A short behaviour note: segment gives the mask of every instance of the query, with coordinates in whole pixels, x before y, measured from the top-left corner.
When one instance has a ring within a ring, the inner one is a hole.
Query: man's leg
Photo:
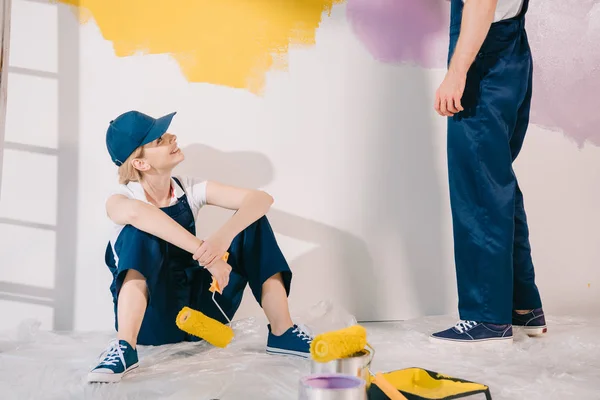
[[[478,57],[470,69],[463,98],[464,111],[448,120],[448,158],[449,180],[460,318],[465,321],[452,329],[432,334],[432,340],[471,341],[501,340],[509,343],[512,336],[513,272],[513,253],[515,226],[515,205],[517,193],[517,184],[512,167],[513,158],[510,143],[518,117],[519,106],[525,100],[531,64],[527,52],[523,52],[518,45],[510,46],[502,45],[496,53],[486,54]]]
[[[475,107],[450,119],[448,123],[448,163],[450,196],[453,225],[455,261],[459,296],[460,319],[497,324],[511,324],[513,274],[512,269],[512,257],[514,222],[514,208],[516,181],[512,169],[512,158],[509,146],[509,129],[505,119],[511,111],[516,117],[515,96],[497,90],[493,81],[483,83],[476,79],[478,71],[476,67],[469,85],[475,86],[481,94],[475,103]]]
[[[513,289],[513,325],[524,326],[527,333],[531,335],[539,335],[546,332],[546,324],[538,288],[535,282],[535,275],[531,252],[527,219],[524,204],[523,195],[517,182],[515,201],[515,227],[513,253],[514,284]],[[530,70],[527,95],[519,109],[518,117],[513,136],[511,138],[510,143],[513,160],[519,155],[528,128],[532,93],[532,77],[533,69]]]
[[[508,130],[501,114],[508,112],[497,104],[500,99],[482,95],[475,110],[450,119],[448,125],[448,163],[450,198],[453,225],[455,262],[459,303],[459,314],[462,321],[454,327],[431,335],[432,341],[476,343],[483,341],[496,341],[500,343],[512,343],[511,315],[513,290],[512,254],[514,226],[514,206],[516,181],[512,172]]]
[[[535,274],[531,254],[531,248],[529,240],[529,231],[522,193],[517,183],[516,189],[515,204],[515,221],[514,234],[513,257],[513,309],[521,311],[525,313],[538,308],[542,306],[540,295],[535,280]]]
[[[541,301],[538,289],[535,283],[535,277],[534,268],[531,255],[531,249],[529,239],[529,232],[524,204],[523,195],[517,183],[516,189],[515,204],[515,229],[513,251],[514,279],[513,300],[513,305],[514,309],[527,311],[541,307]],[[519,154],[525,137],[529,122],[530,108],[532,93],[532,70],[531,68],[528,83],[528,89],[524,100],[519,109],[517,121],[513,135],[510,140],[510,144],[512,159],[515,160]]]

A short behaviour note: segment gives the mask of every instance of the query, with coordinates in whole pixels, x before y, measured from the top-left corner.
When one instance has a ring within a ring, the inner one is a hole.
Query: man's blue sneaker
[[[89,373],[87,379],[89,383],[112,383],[119,382],[123,376],[139,366],[137,351],[130,346],[129,343],[123,340],[114,340],[105,351],[101,354],[99,364]]]
[[[286,332],[279,336],[274,335],[271,331],[271,325],[268,326],[269,332],[266,351],[270,354],[281,355],[290,355],[305,358],[310,358],[310,345],[313,339],[312,335],[306,327],[295,325],[286,331]]]
[[[520,314],[514,311],[513,310],[512,317],[512,324],[518,327],[522,327],[525,333],[529,336],[541,336],[547,332],[547,327],[543,310],[542,308],[537,308],[525,314]]]
[[[486,342],[500,344],[512,344],[513,336],[512,325],[508,324],[504,325],[499,325],[487,323],[483,323],[474,321],[459,321],[455,326],[446,330],[432,334],[429,339],[435,343],[445,342],[462,343],[478,344]]]

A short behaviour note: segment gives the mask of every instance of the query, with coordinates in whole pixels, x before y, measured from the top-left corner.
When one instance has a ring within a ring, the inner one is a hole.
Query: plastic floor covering
[[[297,399],[299,379],[310,373],[310,360],[268,355],[264,351],[266,339],[266,321],[261,319],[246,319],[232,323],[236,336],[226,349],[215,348],[205,343],[185,343],[155,347],[139,347],[140,367],[117,384],[86,384],[85,376],[114,335],[110,332],[62,334],[37,330],[39,324],[34,321],[23,321],[17,329],[0,333],[0,399],[49,399],[199,399],[237,399]],[[600,315],[588,318],[547,317],[549,331],[543,339],[532,339],[517,330],[513,345],[492,349],[458,347],[451,345],[440,346],[429,343],[428,333],[453,325],[457,317],[442,316],[400,322],[364,324],[368,331],[368,340],[376,350],[371,370],[384,372],[411,367],[418,367],[489,385],[493,399],[579,399],[600,399]],[[345,327],[355,322],[352,316],[326,303],[321,303],[294,320],[306,324],[316,333]]]

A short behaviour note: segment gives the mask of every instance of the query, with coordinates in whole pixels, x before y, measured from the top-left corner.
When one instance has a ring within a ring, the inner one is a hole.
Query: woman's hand
[[[217,233],[203,242],[193,254],[193,259],[198,261],[200,265],[210,269],[217,261],[222,259],[225,253],[231,245],[231,240],[229,240],[222,235]]]
[[[220,289],[222,293],[226,286],[228,286],[230,273],[232,269],[230,265],[224,261],[219,258],[212,266],[207,268],[211,275],[216,279]]]

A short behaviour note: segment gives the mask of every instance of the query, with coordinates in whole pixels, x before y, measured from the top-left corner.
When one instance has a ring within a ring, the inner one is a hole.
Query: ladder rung
[[[0,296],[15,296],[20,297],[35,298],[39,300],[39,301],[52,302],[54,297],[54,290],[49,288],[23,284],[13,283],[12,282],[0,281]]]
[[[37,229],[56,231],[56,226],[52,225],[33,222],[13,219],[10,218],[0,217],[0,224],[14,225],[19,226]],[[0,284],[1,285],[1,281]]]
[[[54,79],[58,79],[59,77],[58,73],[31,69],[19,67],[9,66],[8,71],[9,73],[13,73],[22,75],[26,75]]]
[[[34,153],[52,155],[58,155],[58,149],[46,147],[27,144],[19,143],[15,142],[5,141],[4,146],[5,149]]]
[[[42,305],[52,307],[54,306],[54,301],[51,299],[40,298],[24,296],[14,295],[0,292],[0,300],[14,301],[20,303],[26,303]]]

